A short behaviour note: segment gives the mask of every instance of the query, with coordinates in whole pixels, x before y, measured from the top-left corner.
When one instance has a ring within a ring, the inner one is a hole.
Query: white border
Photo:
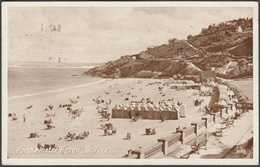
[[[145,164],[156,165],[212,165],[210,164],[219,165],[257,165],[259,162],[258,155],[259,157],[259,142],[258,136],[259,132],[258,111],[259,108],[258,103],[258,69],[259,71],[258,62],[258,57],[259,53],[258,46],[258,2],[197,2],[191,1],[189,2],[2,2],[2,35],[3,33],[2,42],[2,82],[2,164],[9,165],[45,165],[49,164],[66,165],[106,165],[126,165],[124,164],[133,165],[147,165]],[[189,160],[169,159],[132,159],[7,159],[7,121],[7,117],[8,103],[7,89],[8,88],[7,84],[8,46],[7,35],[8,7],[27,7],[29,6],[33,7],[46,6],[69,7],[133,7],[208,7],[252,7],[254,12],[253,13],[253,43],[254,77],[253,81],[254,87],[253,91],[254,107],[254,158],[249,160],[245,159],[187,159]]]

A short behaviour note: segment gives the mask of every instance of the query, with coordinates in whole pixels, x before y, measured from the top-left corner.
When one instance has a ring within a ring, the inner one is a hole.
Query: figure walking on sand
[[[23,114],[23,122],[27,121],[26,120],[25,114]]]

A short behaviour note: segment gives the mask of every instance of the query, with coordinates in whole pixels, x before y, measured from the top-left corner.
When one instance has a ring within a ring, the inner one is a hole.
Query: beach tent
[[[153,119],[157,120],[160,119],[161,119],[161,111],[157,110],[155,111],[154,111],[153,115]]]
[[[118,105],[116,105],[112,110],[112,118],[120,118],[121,117],[121,113],[122,111],[120,106]]]
[[[187,105],[183,104],[179,106],[179,116],[182,117],[186,117],[186,106]]]
[[[123,105],[123,109],[121,114],[121,118],[131,118],[131,110],[127,110],[129,109],[128,105]]]
[[[161,119],[166,116],[167,116],[167,119],[172,119],[170,120],[177,119],[178,119],[178,108],[174,107],[170,105],[163,105],[155,104],[157,105],[149,104],[134,104],[130,105],[125,105],[119,106],[121,105],[116,105],[112,110],[112,118],[130,118],[136,116],[140,116],[145,119]]]
[[[145,120],[147,118],[148,112],[146,108],[146,107],[141,104],[139,104],[137,108],[138,108],[138,115],[144,118]]]

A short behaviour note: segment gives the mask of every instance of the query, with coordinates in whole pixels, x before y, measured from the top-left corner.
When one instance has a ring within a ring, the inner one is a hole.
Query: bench
[[[230,118],[230,116],[224,119],[221,120],[223,120],[221,128],[223,129],[230,128],[232,125],[234,128],[234,122],[235,120],[232,115]],[[223,128],[223,126],[224,125],[227,127]]]
[[[236,103],[235,106],[236,110],[237,110],[241,113],[243,114],[247,112],[249,112],[249,110],[253,110],[253,103],[248,103],[242,102],[244,103],[239,102],[241,103]]]
[[[239,112],[235,112],[234,116],[235,114],[234,119],[241,119],[242,115],[243,114]]]
[[[220,130],[218,130],[212,133],[215,137],[223,137],[223,131],[221,127]]]
[[[180,159],[189,159],[190,155],[194,153],[200,154],[199,151],[202,147],[206,147],[203,149],[207,150],[206,143],[207,145],[207,140],[204,141],[196,145],[192,145],[191,147],[191,151],[190,151],[187,153],[181,156]]]
[[[163,153],[162,150],[162,143],[160,142],[157,143],[148,147],[143,150],[144,156],[145,159],[150,158],[157,155],[157,154],[161,154]]]
[[[229,129],[232,125],[234,128],[234,121],[236,121],[232,118],[230,119],[226,122],[227,129],[228,127]]]

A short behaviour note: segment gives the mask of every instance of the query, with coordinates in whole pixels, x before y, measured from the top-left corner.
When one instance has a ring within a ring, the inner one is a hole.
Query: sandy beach
[[[191,96],[195,90],[178,91],[165,86],[163,90],[165,94],[164,98],[158,91],[158,85],[149,85],[147,84],[157,80],[151,79],[105,79],[96,84],[79,87],[72,90],[66,90],[59,92],[52,92],[40,95],[9,100],[9,113],[16,113],[18,120],[15,121],[9,120],[8,129],[8,156],[14,158],[24,157],[37,158],[56,158],[60,157],[73,158],[122,158],[130,148],[134,148],[145,147],[150,145],[156,143],[158,138],[172,134],[178,126],[188,126],[193,122],[201,120],[204,113],[199,112],[199,108],[208,104],[210,97],[205,97]],[[134,122],[128,119],[111,119],[110,121],[117,129],[117,134],[110,136],[103,136],[104,131],[100,129],[100,125],[108,122],[106,120],[102,121],[100,114],[98,114],[96,109],[97,105],[92,99],[101,96],[107,102],[110,98],[112,102],[109,106],[111,110],[116,104],[128,104],[132,100],[141,100],[141,98],[149,98],[155,102],[165,99],[165,100],[173,98],[176,103],[181,102],[187,105],[187,116],[178,120],[166,120],[164,123],[159,120],[141,120]],[[60,148],[77,149],[76,153],[65,152],[47,153],[31,153],[25,150],[23,154],[22,148],[37,148],[37,143],[46,143],[55,144]],[[58,108],[60,104],[68,103],[70,99],[76,99],[77,95],[80,97],[77,104],[73,105],[73,108],[83,108],[83,114],[75,119],[71,119],[68,115],[68,111],[64,108]],[[68,132],[81,133],[88,130],[90,134],[86,139],[82,140],[67,141],[63,139]],[[49,130],[45,130],[44,120],[48,119],[45,114],[55,113],[55,117],[52,118],[55,128]],[[149,136],[145,135],[145,128],[156,128],[158,134]],[[205,99],[201,106],[194,106],[194,99]],[[39,138],[28,139],[29,134],[35,132],[42,136]],[[51,104],[55,107],[51,112],[43,110]],[[124,140],[127,133],[131,133],[133,139],[129,140]],[[34,105],[30,110],[25,108],[29,105]],[[23,124],[23,114],[26,114],[26,120]],[[124,101],[127,96],[130,101]],[[127,91],[132,93],[126,96]],[[123,92],[118,94],[118,89]],[[105,94],[105,91],[110,92],[110,94]]]

